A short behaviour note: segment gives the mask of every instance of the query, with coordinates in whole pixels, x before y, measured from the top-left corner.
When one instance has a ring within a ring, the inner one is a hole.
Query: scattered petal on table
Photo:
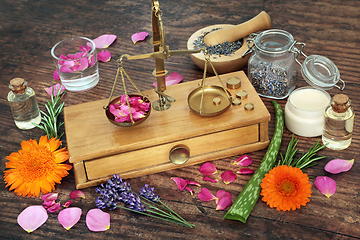
[[[198,194],[198,198],[202,201],[210,201],[216,199],[216,197],[206,188],[202,188],[200,192]]]
[[[181,191],[186,187],[189,181],[187,178],[186,180],[181,178],[175,177],[170,178],[173,180],[174,180],[177,185],[178,189]]]
[[[117,37],[116,35],[104,34],[106,35],[102,35],[97,38],[93,40],[95,44],[96,48],[107,48],[114,42]]]
[[[187,187],[184,188],[189,191],[191,194],[192,196],[194,193],[194,192],[191,188]]]
[[[223,190],[218,190],[216,194],[216,198],[218,199],[215,200],[217,204],[221,198],[226,197],[230,197],[231,200],[232,198],[232,197],[231,193],[227,192]]]
[[[217,169],[216,169],[215,165],[209,162],[207,162],[203,164],[200,168],[200,172],[207,176],[212,175],[216,173],[217,173]]]
[[[51,201],[44,201],[43,204],[45,207],[45,208],[49,208],[50,207],[56,203],[54,200],[49,200]]]
[[[183,80],[183,76],[180,74],[176,72],[173,72],[171,75],[165,78],[165,82],[166,86],[169,86],[177,84]],[[157,87],[157,82],[156,82],[152,84],[154,85],[152,86]]]
[[[47,201],[56,201],[58,196],[58,193],[50,193],[43,195],[41,198],[42,200],[46,202]],[[49,95],[51,95],[51,91],[50,94],[48,91]]]
[[[221,198],[217,204],[216,209],[217,210],[223,210],[228,207],[232,205],[232,202],[231,197],[225,197]]]
[[[111,58],[111,53],[108,51],[101,51],[101,52],[97,54],[97,57],[98,61],[105,62],[109,62]]]
[[[18,223],[23,229],[29,233],[35,230],[39,227],[44,223],[45,223],[48,218],[48,216],[47,212],[43,206],[37,205],[35,206],[30,206],[25,209],[18,215],[17,220]]]
[[[254,172],[255,171],[249,168],[243,168],[238,171],[236,172],[239,174],[253,174]]]
[[[188,184],[198,186],[200,187],[200,184],[198,182],[192,181],[188,181]]]
[[[206,181],[212,181],[210,182],[217,183],[218,181],[218,179],[214,179],[207,176],[206,176],[202,179]]]
[[[314,186],[323,194],[328,198],[334,194],[336,190],[336,182],[332,178],[324,176],[318,176],[315,180],[314,182]]]
[[[51,212],[52,213],[59,211],[61,206],[59,202],[55,203],[49,207],[48,206],[47,211]]]
[[[133,34],[131,37],[132,40],[134,44],[139,41],[143,41],[148,35],[148,33],[146,32],[140,32]]]
[[[239,165],[245,167],[251,165],[253,162],[252,158],[248,155],[243,155],[241,156],[237,159],[237,160],[232,163],[235,165]]]
[[[354,159],[350,160],[336,159],[334,159],[330,161],[325,165],[325,170],[333,174],[337,174],[343,172],[349,171],[352,167],[354,163]]]
[[[235,180],[237,176],[230,170],[229,170],[225,171],[225,172],[221,174],[221,177],[223,181],[225,184],[229,184]]]
[[[97,232],[100,231],[105,231],[109,229],[110,227],[110,214],[106,213],[99,209],[92,209],[90,210],[89,210],[86,216],[86,224],[89,230]]]
[[[67,208],[59,212],[58,216],[58,220],[63,227],[67,230],[68,230],[76,224],[80,219],[82,212],[82,211],[80,208],[76,207],[70,207],[72,208]]]
[[[73,203],[71,202],[73,201],[69,200],[63,204],[63,207],[67,208],[68,207]]]
[[[84,192],[83,192],[80,190],[75,190],[71,192],[69,196],[70,196],[71,199],[81,199],[79,198],[85,199],[85,195]]]

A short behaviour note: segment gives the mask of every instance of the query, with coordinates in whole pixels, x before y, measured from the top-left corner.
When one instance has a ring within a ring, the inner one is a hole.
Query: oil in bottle
[[[27,82],[21,78],[15,78],[10,81],[9,89],[11,89],[7,97],[11,110],[16,126],[20,129],[26,130],[27,129],[31,129],[35,127],[34,123],[35,124],[39,124],[41,121],[41,117],[39,109],[34,90],[30,87],[27,86]]]
[[[323,144],[327,144],[326,148],[327,147],[334,150],[341,150],[346,148],[350,146],[352,138],[354,119],[355,114],[351,106],[351,102],[348,96],[343,94],[337,94],[332,98],[331,103],[325,110],[325,122],[323,127],[323,131],[322,138]]]

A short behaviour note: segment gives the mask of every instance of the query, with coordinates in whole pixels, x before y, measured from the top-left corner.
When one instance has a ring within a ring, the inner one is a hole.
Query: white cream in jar
[[[285,106],[285,125],[287,129],[297,135],[305,137],[314,137],[322,135],[324,120],[324,111],[326,107],[330,104],[331,97],[328,93],[322,90],[309,87],[303,87],[295,90],[291,93]]]

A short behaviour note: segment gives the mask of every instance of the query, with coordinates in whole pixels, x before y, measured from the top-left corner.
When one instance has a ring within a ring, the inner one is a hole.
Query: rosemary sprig
[[[305,153],[303,152],[301,157],[297,159],[294,159],[297,154],[299,150],[299,149],[296,148],[297,142],[298,144],[299,139],[295,139],[293,134],[292,138],[289,143],[284,157],[280,152],[281,159],[278,163],[278,167],[280,165],[285,165],[299,168],[299,169],[303,170],[310,167],[317,165],[317,161],[327,157],[326,156],[314,157],[318,151],[322,150],[322,149],[326,148],[326,145],[322,145],[319,140],[311,146],[311,148]]]
[[[49,139],[53,138],[54,137],[60,140],[64,133],[60,133],[60,127],[65,123],[63,122],[59,122],[58,124],[58,117],[63,110],[63,109],[65,102],[63,102],[58,106],[57,106],[59,102],[62,98],[66,91],[62,92],[59,90],[63,87],[61,85],[56,95],[54,95],[54,88],[52,89],[51,100],[46,100],[48,101],[44,105],[48,113],[45,112],[41,110],[40,111],[42,115],[40,124],[34,124],[40,129],[44,130]]]

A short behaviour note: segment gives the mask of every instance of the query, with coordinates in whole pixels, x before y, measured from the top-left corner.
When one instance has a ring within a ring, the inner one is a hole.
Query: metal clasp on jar
[[[254,44],[256,37],[260,34],[255,33],[251,33],[253,34],[250,34],[246,41],[248,48],[242,55],[242,57],[244,57],[249,54],[253,52],[255,47],[255,44]]]
[[[340,78],[340,74],[335,64],[329,59],[323,56],[317,55],[313,55],[307,56],[303,51],[306,47],[305,43],[299,43],[296,40],[290,47],[288,51],[294,53],[295,57],[295,61],[300,65],[301,69],[301,73],[306,82],[315,87],[319,87],[325,90],[330,89],[334,86],[343,91],[345,87],[345,82]],[[306,58],[302,64],[298,59],[300,55],[304,56]],[[342,84],[342,87],[336,85],[339,80]]]

